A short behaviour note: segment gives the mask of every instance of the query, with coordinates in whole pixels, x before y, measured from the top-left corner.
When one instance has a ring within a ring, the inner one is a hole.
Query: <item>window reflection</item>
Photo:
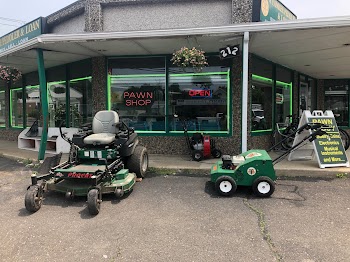
[[[348,103],[349,103],[348,96],[348,90],[349,86],[346,80],[342,81],[343,80],[325,80],[325,110],[332,110],[338,125],[341,126],[348,126],[349,122]]]
[[[11,100],[10,115],[11,116],[10,125],[13,127],[23,127],[23,93],[22,88],[15,88],[10,90],[10,102]]]
[[[211,131],[226,131],[228,130],[226,118],[227,116],[227,100],[229,72],[221,73],[216,73],[183,74],[171,74],[169,78],[169,87],[170,113],[179,115],[182,118],[187,119],[188,130]],[[182,124],[174,119],[170,124],[170,130],[174,131],[183,130]]]

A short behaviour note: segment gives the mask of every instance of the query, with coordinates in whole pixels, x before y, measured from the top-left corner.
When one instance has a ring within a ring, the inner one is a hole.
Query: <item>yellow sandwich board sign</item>
[[[309,160],[313,158],[314,154],[316,155],[320,168],[343,166],[349,167],[349,162],[346,155],[335,119],[332,111],[325,111],[325,114],[321,111],[315,111],[311,112],[306,109],[303,114],[299,123],[299,127],[300,127],[307,123],[313,124],[320,123],[327,127],[322,127],[327,133],[326,135],[318,136],[316,140],[313,141],[312,144],[307,145],[290,153],[289,158],[290,161],[295,160]],[[299,134],[297,133],[293,143],[294,146],[313,131],[311,130],[305,130]]]

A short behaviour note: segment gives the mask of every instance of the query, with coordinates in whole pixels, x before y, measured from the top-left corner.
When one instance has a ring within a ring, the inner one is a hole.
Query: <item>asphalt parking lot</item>
[[[85,197],[67,201],[63,195],[52,192],[48,193],[41,209],[33,214],[28,213],[24,207],[24,197],[27,186],[30,182],[30,170],[14,161],[0,158],[0,224],[0,261],[190,261],[300,261],[304,262],[323,261],[350,261],[350,200],[350,179],[346,178],[323,179],[291,178],[278,180],[275,193],[268,199],[253,198],[250,189],[240,188],[234,196],[229,198],[220,197],[214,192],[208,176],[200,176],[183,173],[171,174],[164,172],[153,173],[141,182],[137,183],[133,192],[119,201],[112,195],[104,196],[100,214],[94,217],[88,214]]]

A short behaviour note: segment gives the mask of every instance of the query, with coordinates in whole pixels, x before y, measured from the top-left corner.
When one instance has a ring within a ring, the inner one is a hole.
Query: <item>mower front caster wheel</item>
[[[255,195],[259,197],[268,197],[272,195],[275,190],[275,185],[273,181],[269,177],[263,176],[258,178],[253,182],[252,189]]]
[[[203,157],[203,152],[199,150],[194,150],[192,153],[192,159],[195,161],[200,161],[202,160],[204,156]]]
[[[100,206],[102,201],[101,202],[99,191],[96,189],[92,189],[88,192],[87,201],[88,210],[91,215],[95,215],[99,214],[100,210]]]
[[[237,187],[237,185],[234,179],[228,176],[222,176],[218,178],[215,183],[215,188],[218,193],[224,196],[230,196],[236,191]]]
[[[215,158],[220,158],[222,156],[222,152],[218,149],[212,149],[211,151],[211,155]]]
[[[39,185],[33,185],[28,188],[28,189],[25,196],[25,206],[28,211],[33,212],[33,213],[37,211],[41,208],[43,200],[43,193]]]

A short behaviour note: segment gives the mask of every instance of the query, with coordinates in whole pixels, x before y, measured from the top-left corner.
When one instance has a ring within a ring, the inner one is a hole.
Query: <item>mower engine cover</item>
[[[219,161],[211,167],[211,181],[215,183],[218,178],[222,176],[228,176],[234,179],[237,185],[247,186],[251,186],[258,177],[265,176],[271,178],[274,182],[277,178],[273,167],[272,160],[268,154],[265,150],[250,150],[246,152],[239,155],[238,158],[244,158],[244,161],[240,161],[240,162],[233,170],[228,168],[224,165],[223,161]],[[225,164],[227,163],[227,159],[225,159]],[[224,157],[227,158],[227,156]]]

